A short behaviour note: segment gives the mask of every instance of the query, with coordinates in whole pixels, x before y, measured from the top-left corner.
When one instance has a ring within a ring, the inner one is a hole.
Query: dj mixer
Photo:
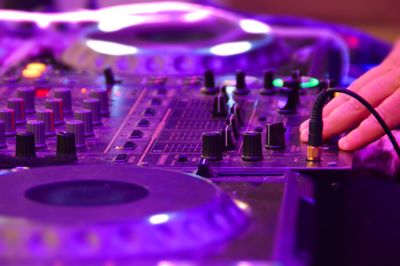
[[[0,265],[309,265],[315,258],[315,189],[311,175],[339,175],[352,169],[353,153],[339,151],[334,138],[323,145],[321,162],[306,161],[307,145],[299,141],[299,124],[308,118],[316,94],[331,86],[345,86],[382,61],[390,49],[389,45],[350,28],[300,18],[250,15],[210,6],[181,2],[153,2],[58,14],[0,11],[0,22],[5,30],[0,35],[1,86],[0,133],[1,182],[0,195]]]

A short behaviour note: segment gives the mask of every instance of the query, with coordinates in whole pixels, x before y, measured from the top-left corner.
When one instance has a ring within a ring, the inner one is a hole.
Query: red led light
[[[49,89],[47,88],[36,88],[35,91],[35,96],[40,98],[47,97],[48,93],[49,93]]]

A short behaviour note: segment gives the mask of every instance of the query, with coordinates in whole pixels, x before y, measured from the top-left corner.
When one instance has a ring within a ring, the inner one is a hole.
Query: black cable
[[[371,114],[376,118],[380,125],[383,129],[385,133],[389,138],[399,158],[400,158],[400,147],[390,129],[382,118],[376,110],[366,100],[356,93],[350,90],[334,88],[330,88],[321,92],[317,97],[313,105],[310,117],[308,145],[316,147],[320,147],[322,144],[322,134],[323,128],[322,111],[325,103],[329,96],[336,92],[343,93],[348,95],[354,98],[359,101],[362,105],[366,107]]]

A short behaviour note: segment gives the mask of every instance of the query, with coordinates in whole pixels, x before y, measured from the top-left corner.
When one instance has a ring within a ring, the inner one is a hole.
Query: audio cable
[[[335,93],[342,93],[348,95],[352,97],[362,104],[376,119],[388,137],[391,142],[398,157],[400,158],[400,148],[393,134],[388,126],[383,119],[375,109],[366,100],[356,93],[352,91],[346,89],[334,88],[330,88],[320,92],[316,98],[314,102],[310,116],[309,125],[309,131],[307,151],[307,156],[306,160],[312,162],[316,162],[321,160],[321,147],[323,143],[323,124],[322,113],[324,105],[328,98]]]

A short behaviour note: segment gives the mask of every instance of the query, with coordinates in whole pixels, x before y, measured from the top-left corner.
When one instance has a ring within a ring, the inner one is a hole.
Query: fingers
[[[368,117],[369,114],[366,108],[361,105],[356,99],[350,99],[335,108],[328,117],[324,118],[324,129],[323,133],[325,139],[329,138],[351,129],[358,125],[363,120]],[[373,106],[376,107],[394,92],[399,87],[400,81],[400,70],[393,70],[389,72],[371,82],[358,91],[358,94],[366,100]],[[308,122],[306,121],[301,125],[300,130],[301,130],[300,137],[301,141],[305,142],[308,138]]]
[[[380,125],[374,116],[370,115],[367,119],[362,122],[357,128],[352,131],[346,136],[339,140],[339,148],[343,150],[355,150],[360,148],[378,139],[384,135],[384,132]],[[377,110],[389,127],[391,129],[398,127],[400,124],[400,116],[398,115],[400,112],[400,89],[397,89],[394,93],[385,100],[378,106]]]

